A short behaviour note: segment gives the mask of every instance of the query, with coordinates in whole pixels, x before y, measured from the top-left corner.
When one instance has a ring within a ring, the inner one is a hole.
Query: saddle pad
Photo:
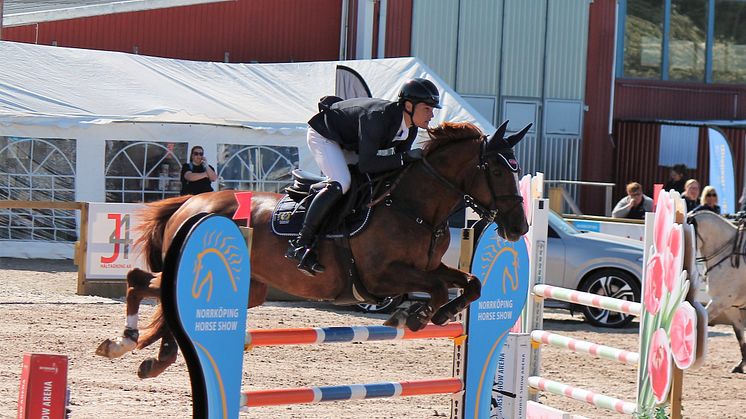
[[[279,236],[293,237],[297,236],[301,228],[306,211],[305,203],[301,204],[296,202],[286,194],[278,203],[273,211],[271,224],[273,232]],[[368,222],[372,209],[366,206],[356,209],[344,218],[350,232],[350,237],[355,235],[364,229]],[[342,231],[329,231],[322,235],[327,239],[331,239],[343,237]],[[337,219],[340,217],[339,208],[334,208],[329,215],[327,219]]]

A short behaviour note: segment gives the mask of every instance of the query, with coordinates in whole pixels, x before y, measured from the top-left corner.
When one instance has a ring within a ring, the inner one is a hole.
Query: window
[[[712,78],[713,82],[734,83],[746,83],[746,2],[742,0],[715,0],[714,37],[712,72]]]
[[[181,186],[180,177],[181,162],[185,162],[187,154],[187,143],[169,143],[134,141],[108,140],[106,144],[106,167],[105,172],[106,202],[117,202],[128,203],[157,201],[166,198],[179,195]]]
[[[617,77],[624,77],[699,82],[746,83],[746,0],[620,0],[620,28],[624,27],[624,36],[620,38]]]
[[[627,12],[624,33],[624,75],[628,77],[645,78],[660,78],[661,74],[662,41],[663,35],[664,0],[628,0],[627,5]]]
[[[0,199],[27,201],[64,201],[71,202],[75,200],[75,172],[76,150],[75,139],[47,139],[8,137],[0,137]],[[73,210],[31,209],[0,209],[0,240],[76,241],[77,237],[75,214]]]
[[[705,82],[705,54],[707,27],[707,10],[708,4],[707,0],[671,0],[671,12],[668,56],[669,54],[669,79],[674,80]]]
[[[279,192],[283,191],[292,181],[291,171],[299,166],[299,154],[298,147],[250,145],[218,144],[218,173],[221,190],[226,189]]]

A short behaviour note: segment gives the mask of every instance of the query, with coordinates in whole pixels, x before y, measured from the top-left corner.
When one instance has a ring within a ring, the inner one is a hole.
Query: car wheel
[[[387,297],[379,304],[357,304],[358,310],[368,313],[390,313],[394,311],[404,300],[403,296],[397,296],[393,297]]]
[[[639,283],[634,277],[623,271],[616,269],[603,269],[591,273],[583,282],[579,290],[589,293],[599,295],[630,301],[639,302],[641,297],[641,292]],[[621,328],[628,326],[632,321],[634,316],[607,310],[586,306],[580,306],[580,310],[588,322],[593,325],[598,327]]]

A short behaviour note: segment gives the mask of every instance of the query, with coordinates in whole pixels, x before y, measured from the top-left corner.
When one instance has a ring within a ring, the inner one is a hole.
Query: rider
[[[411,149],[419,128],[427,129],[430,121],[433,117],[433,108],[440,108],[439,90],[431,81],[421,78],[414,78],[403,84],[396,102],[373,98],[357,98],[338,101],[327,107],[310,119],[307,134],[307,142],[314,159],[328,180],[325,187],[315,197],[308,207],[303,226],[297,238],[290,241],[286,257],[299,261],[298,269],[311,276],[324,271],[324,266],[319,263],[314,247],[316,236],[326,215],[334,205],[350,188],[351,176],[347,165],[356,163],[361,173],[377,173],[400,168],[405,164],[422,158],[422,149]],[[394,148],[394,154],[381,156],[378,151]]]

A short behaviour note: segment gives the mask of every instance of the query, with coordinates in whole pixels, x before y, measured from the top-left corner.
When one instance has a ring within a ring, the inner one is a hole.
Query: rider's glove
[[[402,153],[402,161],[407,163],[419,160],[423,158],[422,151],[423,150],[419,148],[415,148]]]

